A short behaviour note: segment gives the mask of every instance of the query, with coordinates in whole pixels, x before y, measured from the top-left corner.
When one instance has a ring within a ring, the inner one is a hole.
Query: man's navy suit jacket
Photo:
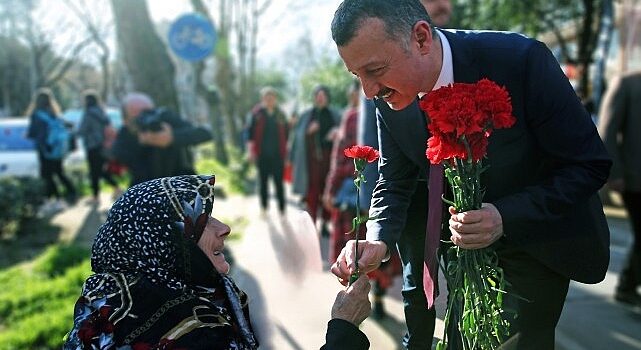
[[[608,178],[611,162],[587,111],[583,107],[556,60],[544,44],[515,33],[491,32],[443,31],[451,46],[455,82],[473,83],[485,77],[506,87],[510,95],[516,124],[508,129],[495,130],[489,139],[488,154],[483,163],[490,167],[482,174],[482,183],[486,190],[484,201],[495,204],[503,219],[504,242],[526,252],[548,267],[568,278],[585,283],[597,283],[603,279],[609,262],[609,230],[597,192]],[[426,173],[429,167],[425,152],[428,135],[426,118],[417,117],[421,112],[416,101],[403,111],[392,111],[383,101],[377,101],[381,157],[379,161],[380,175],[372,201],[372,214],[380,217],[368,223],[368,239],[385,241],[389,247],[397,242],[406,219],[406,212],[419,172]]]

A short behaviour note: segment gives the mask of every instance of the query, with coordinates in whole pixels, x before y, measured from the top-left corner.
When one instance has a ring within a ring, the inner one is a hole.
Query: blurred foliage
[[[16,233],[19,228],[20,222],[35,217],[38,208],[44,201],[43,195],[44,191],[43,182],[39,179],[28,177],[7,177],[0,179],[0,236],[5,235],[10,235]]]
[[[76,246],[54,246],[36,259],[33,265],[21,265],[0,272],[0,283],[3,287],[0,291],[0,349],[61,349],[64,335],[70,330],[73,324],[73,307],[80,294],[83,283],[90,273],[89,252],[87,248]],[[65,257],[68,253],[72,257]],[[53,265],[58,264],[54,269]]]
[[[584,73],[580,75],[579,89],[580,94],[589,97],[590,70],[585,68],[593,64],[600,31],[603,25],[605,7],[604,2],[613,0],[524,0],[520,1],[504,0],[453,0],[453,17],[449,27],[455,28],[472,29],[504,30],[520,32],[529,36],[537,38],[542,34],[552,34],[556,42],[554,46],[558,50],[560,63],[574,63]]]
[[[337,58],[333,59],[329,58],[325,58],[319,62],[319,64],[302,75],[301,80],[301,98],[306,103],[312,104],[313,98],[312,94],[315,87],[321,84],[326,86],[330,89],[331,99],[331,105],[338,108],[344,108],[347,104],[347,92],[349,87],[355,78],[347,71],[341,59]]]
[[[453,14],[451,28],[502,30],[506,30],[520,32],[530,36],[535,37],[540,34],[582,19],[586,12],[585,3],[591,1],[598,10],[601,0],[557,0],[553,1],[545,0],[524,0],[520,1],[506,0],[452,0]]]
[[[11,116],[19,116],[24,114],[30,101],[31,95],[30,82],[29,78],[30,74],[30,69],[29,65],[30,55],[29,49],[14,38],[1,35],[0,40],[0,97],[0,108],[4,109],[7,114]]]

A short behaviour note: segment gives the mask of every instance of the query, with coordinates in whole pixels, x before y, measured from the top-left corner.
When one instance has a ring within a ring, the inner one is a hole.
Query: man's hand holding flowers
[[[490,203],[482,203],[481,209],[477,210],[471,210],[460,213],[459,214],[453,206],[449,207],[449,211],[451,215],[449,222],[452,242],[458,246],[465,249],[478,249],[487,247],[499,239],[503,234],[503,229],[502,218],[496,207]]]
[[[383,260],[389,256],[388,247],[383,241],[379,241],[359,240],[358,245],[358,262],[360,274],[366,274],[378,268]],[[340,253],[336,262],[332,265],[331,272],[338,277],[342,285],[347,285],[351,274],[355,272],[355,253],[356,240],[349,240]]]

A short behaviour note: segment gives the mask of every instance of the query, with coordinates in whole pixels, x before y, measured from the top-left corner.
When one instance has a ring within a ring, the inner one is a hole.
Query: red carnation
[[[511,127],[516,121],[512,113],[511,101],[507,90],[494,82],[487,79],[483,79],[476,83],[457,83],[434,90],[422,97],[419,103],[420,108],[426,112],[429,119],[428,128],[432,136],[428,141],[427,157],[434,164],[440,163],[444,160],[453,158],[468,159],[468,150],[473,161],[481,160],[485,156],[489,137],[494,129]]]
[[[375,162],[379,157],[379,151],[370,146],[361,146],[355,145],[350,147],[349,147],[344,150],[344,155],[349,158],[358,159],[363,159],[370,163]]]

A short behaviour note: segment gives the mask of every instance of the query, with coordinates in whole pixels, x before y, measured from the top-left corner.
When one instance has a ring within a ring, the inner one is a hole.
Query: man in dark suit
[[[495,131],[489,139],[488,156],[485,162],[489,167],[481,178],[486,191],[483,207],[479,210],[450,214],[449,233],[452,242],[462,248],[475,249],[494,246],[512,293],[530,301],[509,297],[505,304],[516,309],[519,317],[511,322],[510,334],[518,336],[512,342],[518,349],[550,349],[554,347],[554,331],[563,307],[570,279],[586,283],[597,283],[604,278],[609,259],[609,233],[601,205],[596,193],[608,177],[611,162],[592,122],[554,58],[544,44],[513,33],[444,31],[434,29],[423,6],[416,0],[345,0],[336,11],[332,25],[332,34],[346,67],[360,79],[367,98],[377,97],[387,103],[378,103],[379,140],[381,149],[380,176],[372,202],[371,215],[379,216],[368,224],[368,240],[359,244],[359,265],[363,274],[377,267],[388,254],[388,250],[400,240],[410,198],[416,186],[419,175],[428,172],[429,165],[425,155],[428,121],[405,118],[409,113],[389,113],[389,109],[417,108],[416,98],[436,88],[455,82],[476,82],[482,78],[491,79],[509,91],[516,123],[512,128]],[[349,241],[332,270],[339,278],[346,279],[354,268],[354,243]],[[414,247],[418,255],[424,247]]]
[[[426,216],[422,214],[427,213],[427,174],[420,174],[416,188],[411,198],[407,213],[407,219],[399,240],[397,247],[403,267],[403,282],[401,293],[403,298],[404,312],[407,331],[403,337],[402,344],[407,349],[425,349],[430,348],[433,340],[436,316],[435,307],[427,307],[427,301],[422,288],[423,260],[423,250],[416,250],[415,247],[423,247],[425,243]],[[359,144],[369,145],[379,149],[376,112],[376,107],[373,101],[363,98],[358,130],[359,134]],[[450,0],[420,0],[435,26],[442,28],[446,27],[452,14],[452,5]],[[379,175],[377,164],[367,164],[364,173],[367,181],[361,185],[360,199],[363,210],[369,209],[375,185]],[[392,113],[412,113],[407,118],[412,118],[420,122],[426,120],[418,108],[410,106],[406,109]],[[376,315],[379,304],[374,303],[372,314]],[[397,117],[386,114],[392,118]]]

